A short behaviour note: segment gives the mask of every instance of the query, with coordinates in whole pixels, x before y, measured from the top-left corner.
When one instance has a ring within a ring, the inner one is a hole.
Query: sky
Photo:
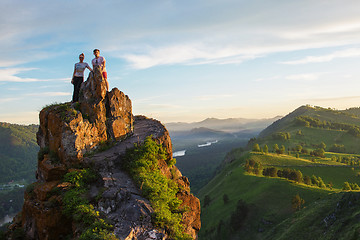
[[[200,121],[209,117],[222,118],[271,118],[279,115],[283,116],[305,104],[341,109],[360,106],[360,0],[199,0],[194,1],[184,0],[105,0],[101,1],[83,0],[44,1],[38,0],[0,0],[0,33],[0,121],[22,124],[38,124],[38,114],[43,107],[50,104],[71,101],[73,87],[70,83],[74,67],[80,53],[85,53],[85,62],[91,63],[93,49],[98,48],[107,61],[107,69],[110,88],[116,87],[131,98],[135,116],[139,114],[158,119],[164,123]]]

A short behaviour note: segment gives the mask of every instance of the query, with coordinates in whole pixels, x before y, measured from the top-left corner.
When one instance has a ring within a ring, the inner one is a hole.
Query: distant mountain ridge
[[[273,118],[263,119],[257,119],[235,118],[220,119],[216,118],[207,118],[199,122],[185,123],[187,122],[174,122],[166,123],[165,125],[170,132],[183,131],[190,131],[191,129],[204,127],[205,128],[222,131],[229,132],[238,132],[243,130],[256,129],[262,130],[263,129],[275,121],[281,118],[281,116],[277,116]]]

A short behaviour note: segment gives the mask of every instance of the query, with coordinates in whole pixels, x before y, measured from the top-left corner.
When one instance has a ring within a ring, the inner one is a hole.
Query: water
[[[199,144],[198,147],[204,147],[211,146],[211,145],[216,143],[219,141],[217,140],[209,142],[208,142],[204,144]]]
[[[10,215],[11,216],[7,215],[2,219],[0,221],[0,226],[4,226],[3,225],[12,221],[14,216],[16,215],[14,214]]]
[[[180,150],[182,151],[177,151],[173,153],[173,157],[175,157],[184,156],[186,151],[187,150]]]

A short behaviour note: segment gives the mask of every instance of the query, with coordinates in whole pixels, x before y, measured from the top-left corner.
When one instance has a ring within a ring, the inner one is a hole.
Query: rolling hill
[[[358,223],[349,216],[359,216],[360,204],[356,204],[360,198],[360,141],[360,135],[357,131],[360,127],[359,109],[342,110],[326,109],[318,107],[302,106],[283,118],[278,120],[262,131],[257,138],[253,138],[249,141],[246,149],[234,149],[227,154],[216,176],[204,187],[200,190],[198,195],[202,201],[202,228],[199,239],[358,239],[359,233]],[[346,207],[339,207],[342,203]]]

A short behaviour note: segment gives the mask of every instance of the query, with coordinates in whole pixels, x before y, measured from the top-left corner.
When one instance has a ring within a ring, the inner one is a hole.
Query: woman
[[[84,80],[84,72],[87,67],[90,71],[93,71],[90,67],[86,62],[82,62],[84,61],[84,55],[82,52],[79,56],[79,58],[80,62],[76,63],[74,67],[74,71],[73,76],[71,83],[74,85],[74,89],[72,102],[78,102],[79,98],[79,93],[81,85]]]

